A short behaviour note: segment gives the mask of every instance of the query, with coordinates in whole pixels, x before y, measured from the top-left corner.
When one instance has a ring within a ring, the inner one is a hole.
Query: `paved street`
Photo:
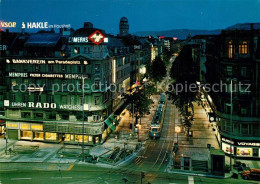
[[[55,183],[77,183],[100,184],[111,184],[123,183],[123,178],[126,177],[129,183],[133,184],[140,183],[140,173],[144,171],[145,175],[142,183],[163,184],[200,184],[204,183],[215,184],[223,184],[223,182],[233,184],[237,184],[241,183],[245,184],[245,180],[227,179],[205,178],[206,177],[193,176],[181,174],[172,174],[164,172],[167,166],[169,159],[166,161],[167,157],[167,153],[169,153],[173,144],[175,122],[179,119],[177,111],[174,105],[168,103],[165,116],[162,137],[158,140],[152,140],[148,139],[139,155],[130,161],[118,167],[89,164],[76,164],[52,163],[0,163],[0,183],[4,184],[17,183]]]

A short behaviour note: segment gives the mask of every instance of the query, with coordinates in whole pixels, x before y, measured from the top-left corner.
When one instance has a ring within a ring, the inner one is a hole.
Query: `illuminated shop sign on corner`
[[[7,107],[12,107],[29,108],[47,109],[59,109],[76,110],[82,110],[82,105],[60,105],[55,103],[51,103],[31,102],[11,102],[8,100],[4,100],[4,106]],[[88,110],[88,104],[84,104],[84,110]]]
[[[50,24],[47,22],[22,22],[22,24],[21,28],[24,29],[43,29],[56,28],[60,29],[58,28],[71,28],[71,24],[60,24],[62,25],[54,24]]]

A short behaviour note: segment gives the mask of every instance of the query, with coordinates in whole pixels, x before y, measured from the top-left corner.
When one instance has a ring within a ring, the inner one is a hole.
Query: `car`
[[[252,180],[250,179],[255,180],[260,180],[260,169],[251,169],[247,170],[244,170],[241,174],[242,178],[246,180]]]

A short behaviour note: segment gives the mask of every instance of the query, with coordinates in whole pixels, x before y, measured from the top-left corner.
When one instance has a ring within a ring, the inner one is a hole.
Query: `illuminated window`
[[[239,54],[247,54],[247,50],[248,50],[247,46],[247,42],[245,41],[243,41],[242,45],[239,45]]]
[[[56,135],[56,133],[52,133],[46,132],[45,135],[45,139],[48,140],[56,140],[57,133]]]
[[[32,132],[30,131],[21,131],[21,138],[26,139],[31,139],[32,135]]]
[[[75,54],[79,54],[80,52],[80,47],[74,47],[74,52]]]
[[[75,135],[75,142],[82,142],[82,135]],[[84,143],[88,143],[89,138],[88,137],[87,135],[84,135]]]
[[[232,58],[233,56],[233,46],[231,41],[229,41],[228,46],[228,58]]]
[[[43,140],[44,138],[44,133],[42,132],[34,132],[34,140]]]
[[[228,66],[227,65],[226,70],[228,76],[232,76],[232,66]]]

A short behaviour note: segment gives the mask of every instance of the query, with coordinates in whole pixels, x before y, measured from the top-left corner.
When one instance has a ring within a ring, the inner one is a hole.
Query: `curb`
[[[231,178],[231,175],[225,176],[224,177],[212,175],[204,174],[199,174],[191,172],[174,171],[167,171],[167,173],[174,174],[180,174],[194,176],[206,177],[211,178],[215,178],[224,179]]]

